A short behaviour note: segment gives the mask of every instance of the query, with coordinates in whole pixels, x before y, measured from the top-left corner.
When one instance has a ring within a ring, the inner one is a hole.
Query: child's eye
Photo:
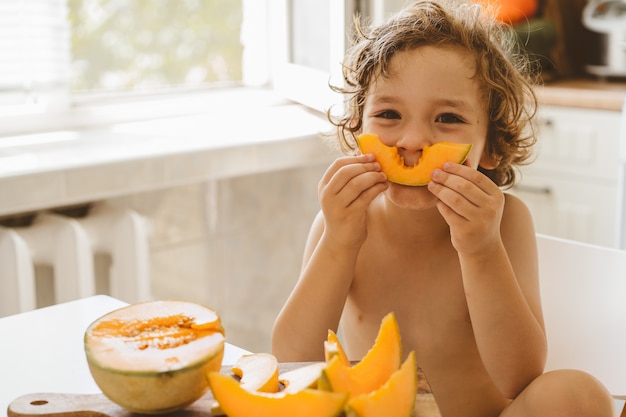
[[[441,123],[451,124],[456,123],[464,123],[464,120],[460,117],[452,113],[445,113],[438,116],[435,121]]]
[[[376,114],[376,117],[380,118],[389,119],[400,119],[400,115],[396,111],[390,110],[385,110]]]

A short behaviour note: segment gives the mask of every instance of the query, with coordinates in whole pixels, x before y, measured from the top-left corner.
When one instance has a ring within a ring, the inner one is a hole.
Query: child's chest
[[[416,350],[418,355],[445,354],[440,347],[459,342],[459,338],[472,337],[471,327],[458,259],[455,250],[445,244],[438,247],[418,248],[414,251],[397,250],[387,251],[375,245],[364,245],[355,270],[355,277],[349,294],[346,313],[352,316],[352,326],[360,327],[364,333],[372,333],[369,337],[375,337],[375,326],[369,326],[390,311],[394,311],[398,320],[405,349]],[[471,342],[469,339],[461,343]]]
[[[465,303],[461,272],[457,253],[447,241],[408,245],[390,245],[381,241],[368,241],[362,248],[355,267],[355,274],[351,290],[351,297],[363,298],[374,305],[392,303],[397,306],[418,304],[424,309],[440,309],[453,304]]]

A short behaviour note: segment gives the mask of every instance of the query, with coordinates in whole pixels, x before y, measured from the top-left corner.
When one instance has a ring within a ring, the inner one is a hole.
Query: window
[[[329,84],[341,85],[341,63],[348,41],[354,11],[378,16],[398,7],[403,0],[386,1],[380,0],[29,0],[0,2],[0,135],[20,133],[24,130],[46,130],[115,122],[117,118],[126,121],[135,117],[126,106],[115,114],[116,101],[132,102],[145,99],[176,97],[174,109],[179,114],[184,111],[178,104],[181,94],[233,86],[270,87],[283,96],[321,111],[331,108],[341,110],[341,98],[330,90]],[[141,105],[141,115],[145,119],[149,106]],[[94,111],[103,105],[108,105],[107,111]],[[173,108],[168,109],[154,115],[162,116]]]
[[[174,86],[198,87],[207,84],[237,82],[241,81],[242,44],[239,36],[242,18],[242,1],[224,0],[105,0],[68,0],[69,18],[71,25],[72,69],[71,86],[72,92],[90,92],[101,91],[110,92],[152,90]]]
[[[65,0],[32,0],[30,1],[10,1],[0,2],[0,107],[4,108],[32,104],[41,103],[43,95],[63,94],[69,80],[70,49],[69,38],[69,24],[66,19]]]
[[[243,8],[243,0],[26,0],[0,2],[0,116],[11,114],[35,114],[68,109],[77,103],[76,98],[129,95],[177,90],[238,85],[242,82],[242,64],[243,46],[240,38]]]

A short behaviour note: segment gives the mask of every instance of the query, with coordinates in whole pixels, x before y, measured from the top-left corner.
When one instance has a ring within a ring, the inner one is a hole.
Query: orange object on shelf
[[[538,0],[476,0],[476,2],[494,10],[495,16],[500,21],[510,24],[514,24],[527,19],[534,17],[538,10]]]

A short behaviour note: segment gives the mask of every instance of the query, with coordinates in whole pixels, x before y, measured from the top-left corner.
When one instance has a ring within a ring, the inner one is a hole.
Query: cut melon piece
[[[336,392],[349,393],[351,398],[374,391],[384,384],[395,371],[400,367],[402,352],[399,328],[394,314],[392,311],[383,318],[374,344],[362,359],[353,366],[346,365],[339,355],[334,355],[323,370],[319,383],[320,388]]]
[[[232,367],[231,370],[234,374],[240,377],[240,383],[243,388],[250,391],[271,392],[277,392],[279,389],[278,361],[274,355],[267,353],[252,353],[240,357]]]
[[[400,417],[409,417],[413,415],[417,393],[418,378],[414,351],[412,351],[402,365],[389,379],[385,384],[375,391],[371,393],[358,396],[349,400],[346,406],[346,417],[385,417],[389,416]]]
[[[373,153],[381,167],[382,172],[386,175],[388,180],[395,183],[412,186],[425,186],[431,181],[432,172],[436,169],[441,169],[446,162],[452,162],[462,164],[466,159],[472,147],[472,144],[466,144],[447,142],[439,142],[429,146],[425,146],[422,150],[422,154],[416,165],[410,167],[405,165],[403,157],[399,155],[397,147],[385,145],[376,134],[364,133],[356,139],[362,154]]]
[[[288,371],[280,374],[279,379],[282,384],[283,384],[284,388],[281,392],[288,393],[295,393],[304,389],[310,388],[313,389],[317,388],[317,384],[322,371],[326,365],[324,362],[315,362],[290,371]]]
[[[239,380],[241,387],[249,391],[255,391],[272,393],[278,391],[280,387],[278,375],[278,361],[274,355],[267,353],[252,353],[240,357],[231,368],[231,371],[241,379]],[[220,416],[225,414],[217,401],[213,401],[211,408],[211,416]]]
[[[220,369],[224,350],[224,336],[222,326],[216,311],[194,303],[179,301],[151,301],[127,306],[111,312],[96,320],[87,328],[84,338],[86,358],[92,375],[97,385],[109,399],[122,407],[134,412],[146,414],[165,413],[185,407],[199,398],[209,389],[207,374]]]
[[[336,334],[333,330],[329,329],[327,339],[324,343],[325,357],[326,362],[330,361],[334,355],[339,355],[342,361],[346,366],[350,366],[350,362]]]
[[[340,415],[343,411],[347,398],[345,394],[312,389],[306,389],[293,393],[280,392],[276,393],[251,392],[243,389],[237,381],[231,377],[217,372],[213,372],[208,375],[211,389],[222,410],[230,417],[290,417],[294,416],[303,417],[335,417]]]

